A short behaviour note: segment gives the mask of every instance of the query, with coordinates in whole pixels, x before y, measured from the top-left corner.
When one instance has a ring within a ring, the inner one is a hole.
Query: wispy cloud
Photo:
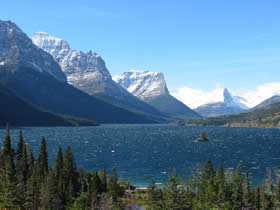
[[[186,86],[175,89],[171,94],[178,99],[188,106],[192,108],[197,108],[197,107],[205,104],[210,103],[218,102],[223,100],[223,89],[219,85],[214,89],[207,91],[200,89],[194,89]],[[245,99],[244,104],[250,108],[254,107],[263,101],[275,95],[280,95],[280,82],[272,82],[270,83],[266,83],[258,86],[252,90],[244,89],[234,90],[230,90],[233,96],[239,96]]]
[[[181,87],[182,88],[177,88],[175,91],[171,92],[172,95],[185,104],[191,108],[196,108],[199,106],[209,103],[213,103],[221,101],[223,101],[223,90],[225,90],[218,85],[217,86],[215,89],[207,91],[201,90],[203,89],[194,89],[187,86]]]

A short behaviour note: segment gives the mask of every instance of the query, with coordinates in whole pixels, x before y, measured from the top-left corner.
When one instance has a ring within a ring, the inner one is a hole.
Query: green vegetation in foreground
[[[273,210],[280,209],[280,181],[279,176],[274,181],[271,173],[263,184],[254,188],[253,189],[250,185],[249,175],[247,171],[245,177],[242,176],[240,164],[238,165],[236,170],[223,168],[222,164],[220,164],[218,170],[214,171],[211,161],[207,160],[204,167],[199,165],[196,170],[192,174],[186,181],[178,177],[175,170],[173,172],[169,177],[167,186],[161,189],[157,188],[155,182],[151,183],[146,191],[141,190],[136,192],[135,197],[135,201],[146,205],[148,209],[158,210],[159,209],[198,210],[242,210]],[[279,170],[276,175],[279,175]]]
[[[275,174],[270,173],[265,182],[256,188],[251,188],[248,171],[243,178],[241,171],[241,167],[239,164],[236,170],[223,168],[222,164],[220,164],[218,170],[214,171],[211,161],[207,160],[205,166],[198,165],[196,169],[186,181],[178,177],[175,170],[169,176],[167,185],[161,189],[157,188],[155,181],[151,183],[147,190],[136,190],[130,185],[118,180],[116,169],[113,169],[111,175],[107,175],[106,169],[103,171],[94,171],[85,173],[81,170],[77,170],[70,147],[67,147],[64,154],[60,146],[55,157],[55,162],[53,166],[48,166],[48,157],[46,141],[44,137],[42,137],[39,155],[35,158],[31,149],[24,142],[21,130],[20,132],[16,152],[11,146],[11,141],[8,128],[3,144],[3,147],[0,152],[0,209],[46,209],[65,210],[129,209],[137,203],[146,209],[162,210],[179,209],[177,210],[206,209],[215,209],[232,210],[249,209],[251,210],[280,209],[280,170],[275,170]]]
[[[254,111],[237,115],[227,115],[218,117],[214,117],[202,119],[189,120],[189,121],[177,123],[175,124],[182,125],[188,125],[219,126],[242,127],[248,127],[271,128],[280,128],[280,103],[276,103],[278,104],[273,104],[262,107]]]
[[[117,177],[117,173],[114,168],[111,175],[107,175],[106,170],[100,172],[96,171],[84,173],[82,170],[78,171],[75,165],[73,155],[69,146],[63,154],[61,147],[59,147],[55,159],[55,163],[52,167],[48,165],[47,145],[44,137],[42,137],[39,154],[36,159],[31,150],[24,142],[21,130],[20,131],[17,150],[15,151],[11,146],[11,141],[8,129],[0,154],[0,209],[51,209],[55,210],[64,209],[78,210],[95,209],[123,209],[124,205],[121,199],[124,194],[124,188],[119,183]]]

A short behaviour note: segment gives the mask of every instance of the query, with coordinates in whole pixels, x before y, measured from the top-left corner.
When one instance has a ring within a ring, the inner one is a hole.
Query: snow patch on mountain
[[[209,91],[205,91],[200,89],[195,89],[185,86],[184,87],[176,89],[176,90],[171,93],[171,94],[179,100],[180,100],[185,104],[190,107],[194,109],[206,104],[212,104],[221,102],[226,104],[228,106],[238,106],[243,109],[248,109],[248,106],[244,103],[248,101],[243,97],[234,95],[227,89],[219,87],[217,87],[214,89]]]
[[[148,71],[131,70],[129,71],[124,73],[120,75],[114,76],[113,79],[115,81],[134,95],[140,98],[140,99],[144,99],[149,97],[160,96],[158,95],[168,94],[169,92],[167,88],[163,73],[150,72]]]
[[[0,61],[1,65],[20,65],[31,68],[40,72],[46,73],[52,76],[58,80],[66,83],[66,78],[58,64],[54,61],[53,57],[33,44],[31,40],[16,24],[9,21],[0,21]]]
[[[104,60],[98,54],[91,51],[85,53],[81,51],[77,51],[70,48],[69,44],[64,40],[50,35],[44,32],[36,32],[31,38],[34,44],[36,44],[38,47],[51,54],[58,63],[67,77],[68,82],[74,86],[90,94],[95,94],[106,91],[105,89],[115,88],[116,84],[111,84],[115,82],[113,82],[110,74],[106,67]]]

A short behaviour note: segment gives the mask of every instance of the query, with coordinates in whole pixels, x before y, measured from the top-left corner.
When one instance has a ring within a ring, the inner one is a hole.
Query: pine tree
[[[117,181],[118,181],[117,177],[117,173],[115,168],[112,169],[112,174],[109,180],[108,185],[108,191],[112,198],[113,202],[117,202],[119,193],[119,189],[118,189],[119,187]]]
[[[9,128],[7,125],[5,140],[4,138],[3,149],[1,150],[0,159],[0,203],[2,203],[3,207],[9,209],[17,208],[18,201],[16,195],[16,174],[14,162],[14,152],[11,146],[11,142],[9,130]]]
[[[244,186],[243,187],[243,201],[244,209],[250,209],[251,207],[251,195],[250,188],[249,177],[248,170],[246,173]]]
[[[102,191],[102,184],[100,179],[97,173],[97,171],[90,176],[89,185],[89,190],[91,201],[91,208],[93,208],[93,209],[98,207],[98,197],[99,195]]]
[[[25,201],[25,194],[27,181],[28,177],[29,169],[27,153],[26,149],[26,145],[23,145],[21,155],[21,159],[18,159],[17,162],[16,176],[17,184],[16,189],[17,195],[19,202],[20,208],[23,209]]]
[[[165,191],[166,194],[164,195],[165,197],[165,207],[168,209],[187,209],[187,207],[184,199],[185,197],[183,188],[180,186],[179,185],[179,179],[177,176],[175,168],[170,176],[169,174],[168,180],[168,184],[167,187]]]
[[[150,208],[153,209],[162,209],[163,207],[163,195],[161,190],[157,188],[155,181],[152,181],[150,185],[148,186],[147,197],[148,203]]]
[[[55,161],[54,170],[54,174],[55,178],[57,181],[57,188],[58,194],[61,200],[63,201],[63,153],[61,147],[59,146],[56,157]]]
[[[29,149],[28,160],[28,167],[29,165],[28,169],[29,167],[28,174],[28,178],[31,177],[34,167],[35,163],[35,159],[33,154],[32,149],[28,148]]]
[[[3,205],[4,208],[10,209],[14,209],[18,208],[18,202],[16,194],[16,180],[14,166],[12,155],[10,154],[4,159],[6,159],[5,166],[1,174],[1,187],[0,200]]]
[[[231,199],[233,204],[233,208],[238,210],[241,209],[242,205],[242,189],[243,179],[241,175],[241,165],[239,164],[236,169],[232,184],[232,197]]]
[[[25,197],[25,201],[24,206],[26,209],[35,210],[39,209],[40,203],[40,186],[41,184],[39,170],[38,166],[37,165],[32,168],[32,173],[30,173],[31,175],[27,182]]]
[[[17,154],[17,165],[18,163],[22,158],[22,154],[23,152],[24,142],[22,132],[22,131],[20,128],[19,137],[17,149],[16,156]]]
[[[102,184],[102,191],[105,192],[107,191],[107,174],[105,166],[104,168],[101,180]]]
[[[200,178],[199,189],[199,199],[203,201],[204,199],[205,201],[206,192],[209,184],[213,185],[214,184],[214,180],[215,171],[214,173],[212,162],[209,160],[207,160],[203,170],[202,174]]]
[[[252,196],[252,208],[256,210],[260,210],[261,208],[261,202],[260,191],[260,187],[255,188],[257,189],[253,189],[251,194]]]
[[[75,168],[73,156],[71,150],[72,149],[68,146],[66,149],[64,156],[63,169],[63,187],[64,197],[64,201],[66,205],[72,205],[74,201],[76,194],[77,190],[74,188],[77,186],[78,180],[76,180],[77,176],[76,171],[75,173],[76,168]]]
[[[57,209],[55,210],[63,209],[63,206],[62,201],[59,196],[57,190],[57,181],[54,173],[51,169],[46,176],[45,180],[42,186],[40,194],[41,207],[44,209]]]
[[[42,182],[44,178],[48,171],[48,158],[46,142],[45,137],[42,137],[40,148],[40,150],[37,162],[40,176],[41,180]]]
[[[215,180],[215,185],[217,196],[217,204],[219,208],[223,208],[224,203],[226,200],[226,187],[224,171],[222,163],[220,163],[219,167],[216,173]]]

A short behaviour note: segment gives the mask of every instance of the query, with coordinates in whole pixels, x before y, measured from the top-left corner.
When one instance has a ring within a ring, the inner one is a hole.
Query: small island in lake
[[[206,141],[210,141],[210,140],[207,135],[206,132],[202,132],[201,136],[197,139],[195,140],[201,142]]]

